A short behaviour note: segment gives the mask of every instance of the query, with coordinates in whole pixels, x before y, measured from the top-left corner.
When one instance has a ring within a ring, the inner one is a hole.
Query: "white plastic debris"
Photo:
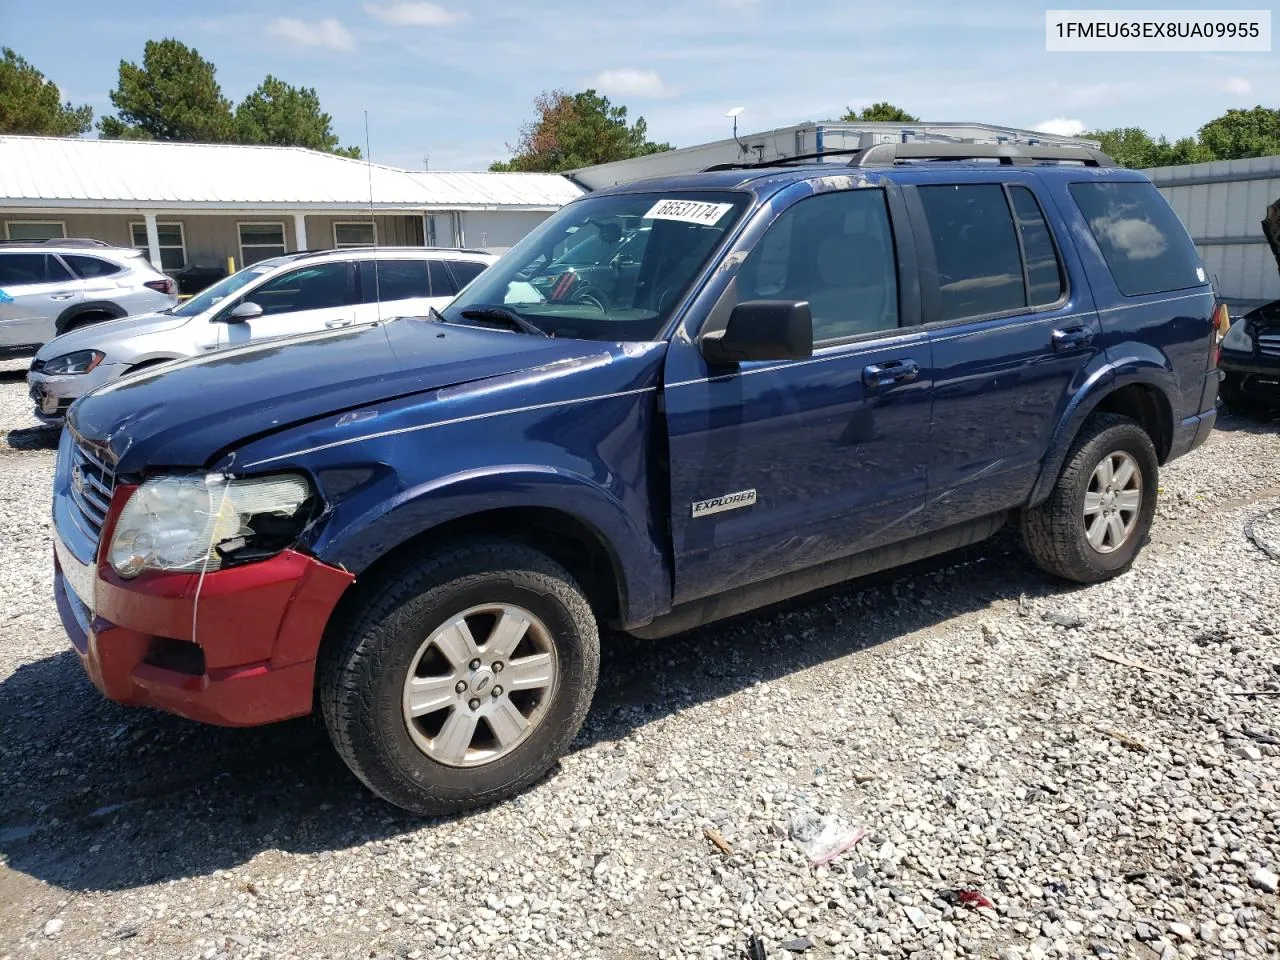
[[[809,857],[812,866],[831,862],[850,849],[870,832],[862,827],[851,827],[836,816],[823,817],[812,811],[806,811],[795,814],[790,821],[789,832],[790,839]]]

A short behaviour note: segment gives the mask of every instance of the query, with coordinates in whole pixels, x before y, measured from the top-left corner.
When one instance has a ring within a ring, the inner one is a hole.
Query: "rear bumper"
[[[61,620],[91,681],[107,697],[124,705],[153,707],[201,722],[225,726],[254,726],[308,714],[312,709],[315,663],[324,630],[337,601],[354,578],[350,574],[292,550],[268,560],[207,574],[196,601],[198,576],[187,574],[144,574],[132,581],[124,581],[103,565],[92,579],[94,612],[69,584],[83,581],[64,572],[61,558],[55,558],[55,597]]]
[[[1191,452],[1200,446],[1208,439],[1216,422],[1217,410],[1213,409],[1183,420],[1175,429],[1172,444],[1166,462],[1174,460]]]

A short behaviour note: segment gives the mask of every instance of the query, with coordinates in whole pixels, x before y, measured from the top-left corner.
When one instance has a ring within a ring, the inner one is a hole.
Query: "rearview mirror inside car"
[[[754,360],[804,359],[812,356],[812,317],[809,303],[805,301],[757,300],[740,303],[733,309],[725,330],[704,334],[700,342],[702,355],[712,364],[728,364]]]
[[[241,323],[262,316],[264,312],[260,305],[251,301],[244,301],[220,318],[225,322],[232,323]]]

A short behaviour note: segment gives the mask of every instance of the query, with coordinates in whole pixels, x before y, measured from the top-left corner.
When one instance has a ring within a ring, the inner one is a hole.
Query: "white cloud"
[[[386,4],[366,3],[363,8],[367,13],[386,23],[397,26],[442,26],[454,23],[461,19],[461,15],[452,12],[434,3],[415,0],[402,0]]]
[[[591,85],[605,94],[617,96],[627,96],[652,99],[661,99],[673,97],[676,92],[665,84],[656,72],[626,68],[603,71],[591,81]]]
[[[269,33],[304,47],[322,47],[338,51],[352,51],[355,46],[353,37],[344,25],[335,18],[325,18],[317,22],[309,22],[298,19],[281,17],[272,21],[267,28]]]
[[[1077,119],[1055,118],[1035,125],[1034,129],[1039,132],[1066,137],[1074,137],[1084,133],[1087,128],[1086,124]]]
[[[1221,91],[1234,96],[1249,96],[1253,91],[1253,84],[1247,79],[1239,77],[1224,77],[1217,85]]]

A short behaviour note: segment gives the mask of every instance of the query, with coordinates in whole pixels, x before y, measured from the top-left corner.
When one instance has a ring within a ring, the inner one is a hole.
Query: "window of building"
[[[63,258],[73,271],[82,278],[89,278],[109,276],[121,272],[124,268],[119,264],[101,258],[84,255],[64,254]]]
[[[1026,301],[1019,245],[1012,215],[1001,184],[923,185],[919,190],[936,256],[941,302],[940,320],[945,321],[977,317],[1025,308]]]
[[[1034,193],[1028,188],[1011,184],[1008,189],[1017,224],[1026,266],[1026,304],[1032,307],[1048,306],[1060,300],[1064,291],[1064,274],[1050,229]]]
[[[1120,292],[1128,297],[1187,288],[1204,282],[1203,268],[1195,249],[1177,215],[1150,182],[1090,182],[1070,184],[1069,189],[1086,220]]]
[[[163,270],[180,270],[186,267],[187,262],[183,224],[179,222],[157,222],[157,233],[161,258],[161,266]],[[133,246],[145,255],[150,256],[145,222],[133,222],[131,228]]]
[[[11,241],[40,241],[65,238],[65,224],[58,221],[6,221],[6,238]]]
[[[358,221],[354,222],[334,222],[333,227],[334,248],[367,247],[376,245],[376,232],[374,223],[370,221]]]
[[[0,253],[0,286],[15,286],[69,281],[73,279],[67,268],[52,255],[37,253]]]
[[[268,258],[283,255],[286,251],[284,223],[239,223],[238,227],[241,265],[246,266]]]
[[[799,201],[784,211],[744,261],[736,281],[738,302],[761,299],[804,300],[811,305],[814,342],[833,341],[898,327],[898,289],[893,238],[884,194],[881,190],[867,189],[824,193]]]

